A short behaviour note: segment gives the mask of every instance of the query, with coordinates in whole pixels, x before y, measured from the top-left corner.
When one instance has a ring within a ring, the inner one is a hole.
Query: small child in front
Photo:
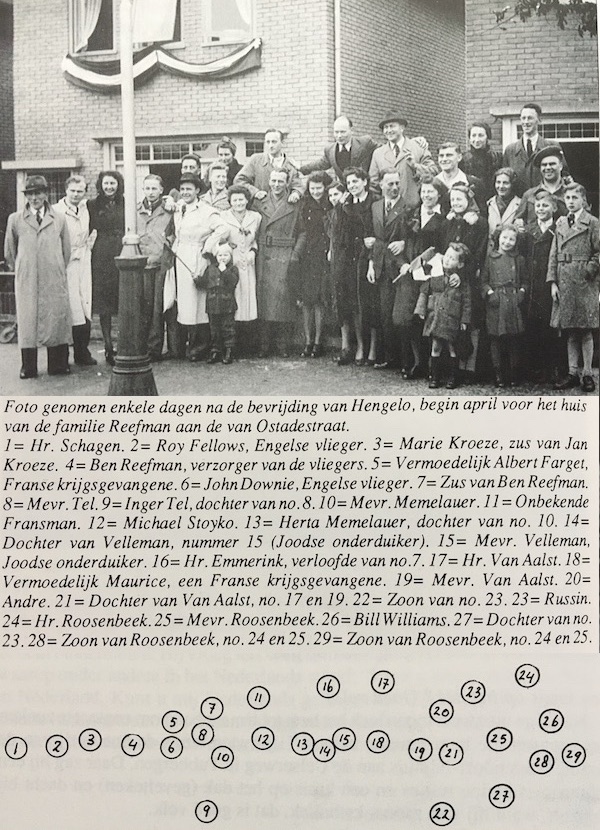
[[[469,249],[463,243],[451,242],[443,256],[443,275],[431,277],[423,283],[415,309],[415,314],[425,321],[422,335],[431,337],[431,370],[429,388],[439,388],[441,384],[441,361],[443,350],[447,347],[450,360],[450,369],[445,388],[452,389],[458,387],[458,359],[455,346],[460,330],[465,331],[470,323],[471,315],[471,290],[464,276],[465,263],[469,254]]]
[[[237,309],[237,305],[234,292],[239,280],[239,272],[237,266],[233,265],[232,248],[227,244],[222,244],[217,249],[214,257],[202,276],[195,278],[195,283],[198,288],[203,288],[207,290],[206,308],[209,319],[211,335],[211,352],[208,363],[216,363],[220,358],[222,363],[227,365],[232,363],[235,344],[235,323],[234,316]]]

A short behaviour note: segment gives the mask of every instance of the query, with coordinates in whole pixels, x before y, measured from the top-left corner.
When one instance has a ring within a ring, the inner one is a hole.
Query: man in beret
[[[524,192],[521,204],[515,216],[516,220],[522,219],[525,225],[533,222],[536,218],[535,208],[536,192],[541,187],[555,198],[556,206],[555,217],[566,215],[568,211],[565,204],[565,193],[567,185],[571,180],[570,176],[564,176],[565,161],[561,149],[556,145],[551,145],[539,151],[534,158],[534,164],[540,172],[541,182]]]
[[[24,210],[11,214],[8,220],[5,242],[5,259],[10,269],[15,271],[15,289],[19,346],[22,354],[21,379],[36,378],[38,373],[37,364],[37,348],[44,345],[47,349],[47,366],[49,375],[66,375],[70,373],[68,362],[72,323],[68,288],[67,271],[71,251],[69,233],[64,215],[52,208],[48,201],[48,183],[42,175],[27,176],[24,192],[27,201]]]
[[[534,157],[537,152],[553,144],[560,147],[557,142],[551,142],[545,139],[539,134],[542,112],[541,107],[536,103],[527,103],[521,108],[520,121],[523,136],[517,141],[508,145],[504,150],[503,159],[503,166],[511,167],[517,175],[517,180],[515,189],[516,195],[522,196],[526,190],[540,184],[541,180],[541,174],[539,168],[534,165]]]
[[[419,189],[421,180],[426,173],[434,177],[438,170],[429,150],[428,144],[424,138],[414,139],[409,138],[403,133],[409,122],[397,112],[388,112],[381,121],[379,125],[386,141],[383,145],[374,150],[369,170],[370,186],[378,191],[382,171],[391,168],[397,169],[400,179],[400,195],[407,210],[417,206],[419,202]]]

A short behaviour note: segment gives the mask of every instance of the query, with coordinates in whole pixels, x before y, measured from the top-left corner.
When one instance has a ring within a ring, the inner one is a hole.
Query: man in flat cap
[[[49,375],[65,375],[70,373],[68,362],[72,323],[68,288],[67,271],[71,251],[69,234],[65,217],[48,204],[48,183],[42,175],[27,176],[24,192],[27,201],[24,210],[11,214],[8,220],[5,242],[5,258],[10,269],[15,271],[15,288],[19,345],[22,353],[21,379],[37,378],[37,348],[44,345],[47,349],[47,366]]]
[[[540,172],[541,182],[525,191],[523,195],[521,204],[514,219],[521,219],[526,225],[536,220],[535,203],[535,194],[541,187],[554,197],[556,204],[555,219],[568,213],[565,203],[565,193],[567,185],[572,181],[570,176],[564,175],[565,162],[563,154],[558,145],[551,145],[538,151],[534,157],[533,163]]]
[[[536,102],[523,104],[519,117],[523,136],[517,141],[506,146],[503,156],[503,166],[512,168],[517,176],[515,191],[518,196],[522,196],[525,191],[541,183],[540,168],[535,166],[534,159],[536,153],[552,144],[560,148],[557,142],[551,142],[543,138],[539,132],[542,114],[541,108]]]
[[[397,112],[388,112],[381,121],[379,125],[387,142],[374,150],[369,171],[370,187],[378,191],[382,171],[391,168],[397,169],[400,179],[400,195],[407,210],[417,206],[419,202],[419,189],[421,180],[425,174],[435,176],[438,170],[429,150],[427,142],[423,137],[410,139],[404,133],[408,121]]]

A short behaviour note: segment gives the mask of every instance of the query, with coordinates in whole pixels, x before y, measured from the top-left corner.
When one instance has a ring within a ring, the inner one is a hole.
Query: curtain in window
[[[236,0],[238,11],[240,15],[246,26],[250,27],[252,20],[252,6],[253,0]]]
[[[152,43],[172,41],[174,36],[178,0],[135,0],[133,19],[133,43]]]
[[[89,39],[97,25],[102,5],[102,0],[73,0],[72,5],[73,35],[73,51],[76,53],[86,49]]]

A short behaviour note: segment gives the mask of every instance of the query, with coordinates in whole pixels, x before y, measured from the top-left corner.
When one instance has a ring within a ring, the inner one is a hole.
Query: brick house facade
[[[542,133],[547,137],[559,140],[564,150],[573,176],[586,185],[596,210],[598,206],[598,38],[579,37],[574,21],[568,21],[565,30],[559,30],[553,17],[547,19],[533,18],[526,22],[516,19],[497,25],[494,11],[503,7],[504,3],[497,0],[466,0],[466,110],[467,124],[474,120],[485,120],[492,125],[494,146],[499,149],[518,139],[518,123],[520,107],[523,103],[533,101],[539,103],[543,112]]]
[[[262,39],[261,67],[224,80],[200,80],[159,72],[136,90],[136,132],[138,143],[138,181],[150,170],[170,177],[178,173],[177,159],[188,149],[197,150],[207,165],[215,155],[215,141],[225,134],[237,141],[239,160],[260,148],[264,129],[274,125],[287,132],[287,151],[300,163],[318,155],[329,138],[336,109],[352,116],[357,134],[367,131],[380,138],[377,123],[384,112],[399,106],[409,119],[409,135],[426,135],[433,149],[446,135],[459,136],[464,132],[464,21],[462,0],[371,0],[243,0],[253,14],[248,36]],[[120,167],[120,95],[91,91],[72,84],[63,76],[60,63],[73,44],[69,34],[72,0],[14,0],[14,67],[16,160],[2,165],[16,170],[20,183],[27,172],[43,171],[56,189],[70,170],[78,170],[93,183],[100,168]],[[239,47],[239,43],[209,42],[211,0],[179,0],[179,43],[166,47],[173,56],[189,63],[206,63],[224,57]],[[429,67],[419,65],[423,42],[430,36],[436,43]],[[114,43],[118,44],[118,0],[107,0],[114,8]],[[99,63],[118,57],[113,49],[92,58]]]

